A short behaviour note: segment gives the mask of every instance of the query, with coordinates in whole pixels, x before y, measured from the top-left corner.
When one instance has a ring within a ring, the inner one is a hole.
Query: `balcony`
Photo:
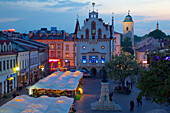
[[[105,66],[105,63],[79,63],[79,66],[83,67],[81,66],[86,67],[101,67]]]

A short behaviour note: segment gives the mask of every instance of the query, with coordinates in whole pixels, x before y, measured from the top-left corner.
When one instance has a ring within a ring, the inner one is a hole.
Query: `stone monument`
[[[108,88],[109,84],[107,78],[107,74],[104,66],[103,69],[103,76],[101,84],[101,92],[99,101],[92,103],[91,104],[91,109],[93,110],[97,110],[112,111],[121,111],[121,109],[119,105],[114,103],[115,102],[110,101],[109,98],[109,86]]]

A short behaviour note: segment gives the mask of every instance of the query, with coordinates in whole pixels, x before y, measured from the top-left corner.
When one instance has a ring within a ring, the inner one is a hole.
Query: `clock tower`
[[[134,48],[134,22],[130,14],[130,9],[128,12],[128,15],[126,16],[124,21],[123,22],[123,40],[125,37],[129,37],[131,39],[132,45],[133,50]]]

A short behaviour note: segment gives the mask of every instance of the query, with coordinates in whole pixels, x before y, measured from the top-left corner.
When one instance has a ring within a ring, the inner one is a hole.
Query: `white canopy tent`
[[[57,97],[58,98],[54,97],[42,96],[38,98],[36,98],[30,97],[26,95],[21,95],[23,96],[18,96],[12,100],[8,102],[2,106],[0,108],[0,113],[53,113],[51,112],[60,113],[68,113],[71,107],[73,102],[73,98],[69,98],[65,96]]]
[[[29,95],[32,95],[33,93],[33,89],[45,89],[60,90],[75,90],[77,87],[79,83],[79,80],[83,77],[83,73],[79,71],[74,72],[66,71],[65,73],[63,72],[55,72],[47,77],[43,79],[42,79],[38,82],[32,86],[28,87],[29,91]]]

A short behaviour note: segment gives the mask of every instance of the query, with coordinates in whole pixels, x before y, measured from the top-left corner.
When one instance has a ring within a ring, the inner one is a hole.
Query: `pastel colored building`
[[[113,20],[113,16],[112,19],[112,24],[110,25],[105,23],[99,16],[98,12],[93,10],[94,11],[89,12],[89,18],[86,18],[84,21],[84,25],[80,28],[79,20],[77,19],[75,31],[74,35],[75,37],[74,41],[75,43],[75,65],[77,69],[84,69],[90,71],[92,76],[96,76],[101,75],[101,71],[106,62],[109,62],[113,53],[113,48],[114,44],[113,37],[114,33]]]
[[[17,52],[15,52],[12,48],[13,45],[12,45],[11,41],[4,38],[0,36],[0,100],[2,96],[2,95],[7,94],[15,90],[17,86],[17,74],[16,74],[18,67],[16,68],[17,64],[16,66],[17,62],[16,64],[17,58]]]

